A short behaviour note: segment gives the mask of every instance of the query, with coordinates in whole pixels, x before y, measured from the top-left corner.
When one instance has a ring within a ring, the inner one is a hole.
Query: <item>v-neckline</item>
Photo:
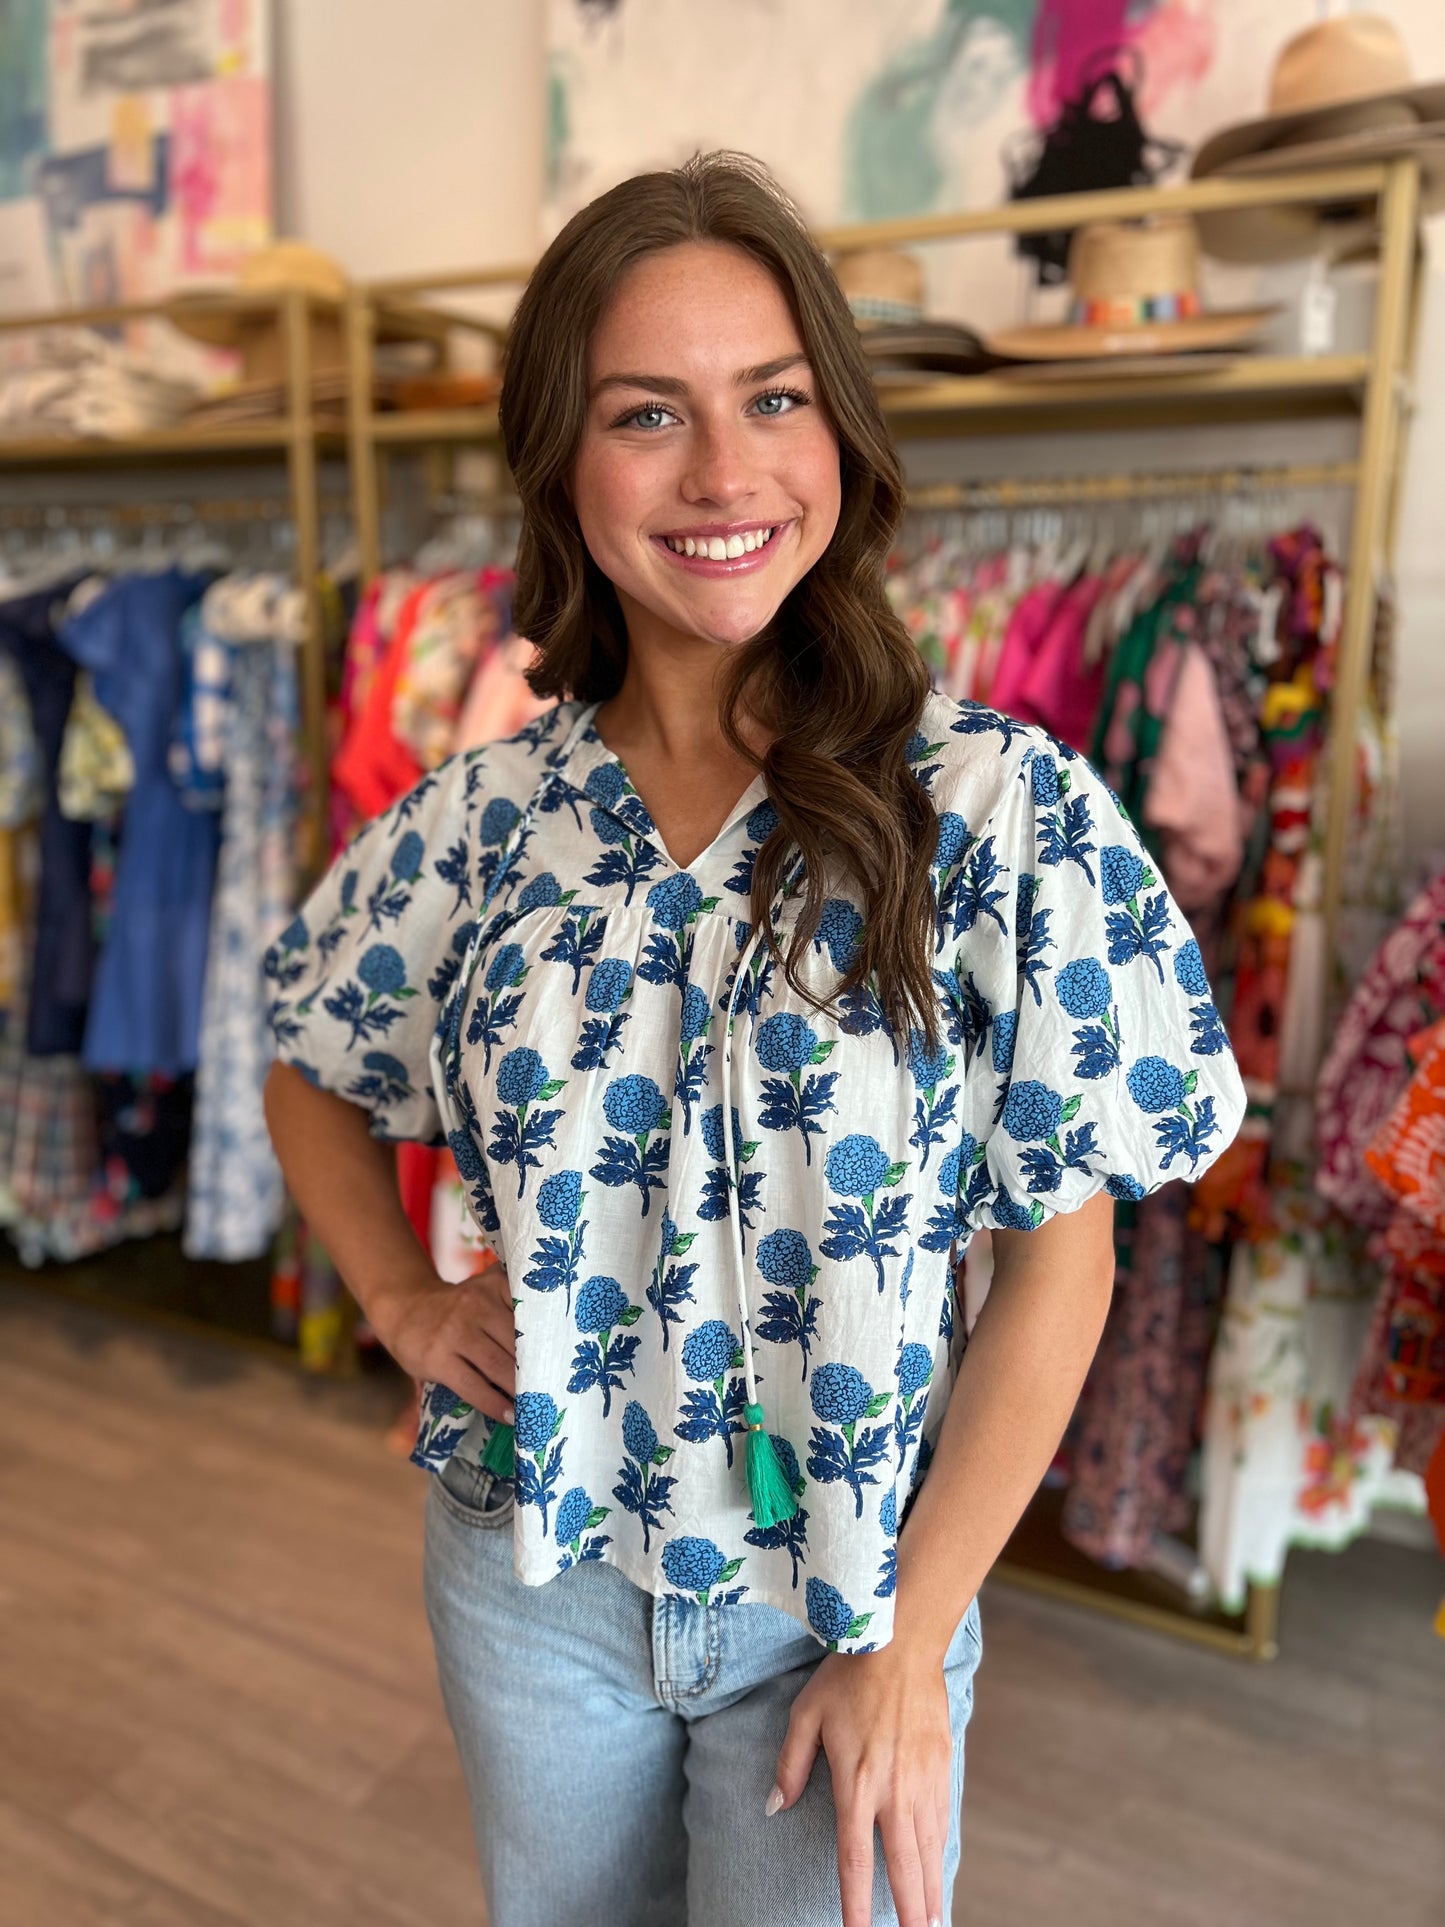
[[[642,795],[633,782],[622,758],[604,742],[594,724],[600,702],[591,705],[569,763],[576,764],[583,749],[592,753],[581,758],[584,767],[579,771],[569,768],[569,779],[585,792],[587,776],[596,768],[609,763],[618,770],[626,787],[627,814],[641,819],[633,827],[647,838],[664,857],[675,873],[694,875],[707,865],[720,845],[740,820],[748,816],[767,797],[766,780],[759,771],[736,799],[714,837],[687,865],[678,862],[665,842]]]

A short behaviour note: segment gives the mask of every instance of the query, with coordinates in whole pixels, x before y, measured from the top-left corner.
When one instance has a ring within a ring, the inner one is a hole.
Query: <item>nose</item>
[[[731,419],[704,417],[695,422],[688,452],[689,457],[681,483],[682,496],[691,504],[731,508],[746,500],[755,490],[756,480],[749,452],[746,425],[732,414]]]

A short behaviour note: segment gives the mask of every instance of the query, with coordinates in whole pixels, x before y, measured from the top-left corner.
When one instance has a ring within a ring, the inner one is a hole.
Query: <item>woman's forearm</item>
[[[372,1138],[365,1110],[311,1084],[295,1068],[278,1062],[270,1069],[264,1091],[265,1116],[288,1189],[309,1224],[313,1226],[355,1298],[375,1326],[383,1301],[420,1281],[434,1279],[433,1268],[401,1205],[393,1148]]]
[[[899,1539],[895,1635],[942,1664],[956,1628],[1042,1479],[1072,1413],[1103,1328],[1113,1281],[1112,1199],[1103,1194],[1075,1212],[1055,1218],[1035,1232],[995,1233],[995,1271],[987,1300],[970,1336],[930,1467]]]

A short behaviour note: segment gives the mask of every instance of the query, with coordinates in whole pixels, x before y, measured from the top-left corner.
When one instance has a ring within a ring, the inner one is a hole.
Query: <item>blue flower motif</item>
[[[796,1493],[800,1480],[800,1470],[795,1450],[789,1441],[781,1435],[769,1434],[778,1462],[791,1489]]]
[[[589,821],[594,834],[604,846],[610,848],[623,845],[632,834],[626,822],[602,809],[594,807],[589,813]]]
[[[588,774],[584,787],[589,799],[605,808],[612,808],[623,795],[626,787],[624,774],[618,763],[609,761],[599,764]]]
[[[815,1577],[808,1577],[805,1589],[806,1606],[809,1623],[820,1639],[834,1644],[846,1638],[854,1617],[851,1609],[837,1589]]]
[[[745,830],[748,841],[755,845],[761,845],[777,825],[779,818],[775,805],[768,798],[754,807],[746,819]]]
[[[1070,962],[1055,974],[1055,987],[1060,1003],[1071,1017],[1081,1020],[1099,1016],[1109,1008],[1112,995],[1112,984],[1107,970],[1096,958],[1086,957]]]
[[[529,1047],[521,1047],[510,1052],[502,1058],[498,1067],[496,1088],[499,1101],[514,1108],[532,1102],[549,1080],[545,1063],[537,1052]]]
[[[409,1073],[406,1065],[392,1054],[382,1051],[370,1051],[365,1053],[362,1060],[363,1068],[379,1074],[392,1083],[409,1087]]]
[[[711,1004],[707,993],[698,986],[690,983],[683,992],[680,1022],[680,1035],[683,1042],[693,1042],[705,1035],[711,1020]]]
[[[1016,1141],[1027,1142],[1047,1140],[1056,1134],[1062,1121],[1063,1099],[1058,1093],[1036,1080],[1025,1080],[1011,1085],[1002,1114],[1003,1127]]]
[[[534,1454],[543,1451],[552,1438],[557,1427],[558,1413],[553,1399],[546,1393],[520,1392],[515,1399],[515,1444],[518,1450]]]
[[[1136,1201],[1146,1196],[1144,1185],[1133,1174],[1122,1173],[1110,1175],[1106,1180],[1106,1191],[1117,1200]]]
[[[632,965],[623,958],[604,958],[596,964],[589,979],[584,1001],[587,1009],[593,1012],[616,1012],[631,985],[633,973]]]
[[[597,1275],[585,1281],[579,1289],[575,1306],[576,1321],[579,1332],[595,1334],[615,1328],[629,1308],[628,1301],[616,1279],[605,1275]]]
[[[655,1129],[667,1108],[657,1085],[651,1078],[641,1074],[629,1074],[610,1083],[604,1096],[603,1109],[608,1122],[616,1129],[635,1135]]]
[[[423,839],[416,830],[408,830],[398,841],[392,855],[390,867],[392,877],[398,881],[414,881],[420,876],[424,849]]]
[[[357,975],[366,988],[377,995],[394,995],[406,987],[406,966],[401,954],[389,944],[377,944],[369,947],[361,956],[357,965]]]
[[[818,1366],[813,1374],[810,1397],[813,1411],[820,1420],[841,1426],[855,1423],[865,1415],[869,1403],[874,1395],[870,1384],[855,1367],[844,1363],[831,1362]]]
[[[1198,942],[1191,937],[1175,951],[1173,962],[1174,973],[1181,988],[1189,995],[1199,997],[1208,995],[1209,986]]]
[[[832,1190],[840,1196],[871,1196],[883,1182],[889,1168],[889,1160],[874,1138],[868,1134],[850,1133],[831,1148],[825,1161],[825,1177]]]
[[[489,801],[482,813],[479,826],[479,837],[484,848],[502,845],[519,818],[521,813],[512,801],[503,797],[497,797]]]
[[[569,1231],[575,1227],[580,1210],[581,1200],[582,1174],[576,1170],[565,1170],[551,1175],[542,1182],[537,1193],[537,1214],[540,1222],[550,1230]]]
[[[1036,806],[1047,809],[1055,806],[1059,802],[1060,791],[1057,767],[1051,759],[1038,754],[1032,761],[1030,768],[1032,800]]]
[[[1153,1055],[1140,1058],[1127,1074],[1126,1082],[1131,1095],[1141,1110],[1152,1113],[1176,1110],[1182,1105],[1185,1095],[1185,1081],[1182,1073],[1162,1058]]]
[[[827,898],[824,905],[815,939],[827,949],[831,965],[841,974],[846,974],[858,953],[864,928],[864,921],[856,907],[845,899]]]
[[[661,1556],[662,1569],[670,1583],[681,1590],[694,1593],[706,1591],[718,1582],[727,1563],[724,1555],[711,1539],[684,1534],[671,1540],[664,1546]]]
[[[467,1132],[459,1130],[448,1132],[448,1145],[460,1176],[465,1183],[472,1184],[483,1182],[485,1173],[480,1154],[473,1140]]]
[[[895,1488],[891,1487],[884,1494],[879,1510],[879,1522],[888,1537],[896,1537],[898,1528],[897,1513],[897,1497]]]
[[[909,1067],[915,1082],[921,1090],[936,1089],[947,1074],[949,1052],[944,1044],[930,1051],[921,1032],[915,1029],[910,1033],[908,1049]]]
[[[677,932],[683,930],[703,905],[703,894],[695,880],[685,871],[655,884],[646,896],[647,905],[659,927]]]
[[[309,933],[305,918],[298,915],[288,925],[278,940],[278,947],[286,951],[300,949],[309,942]]]
[[[562,894],[560,886],[554,874],[545,870],[529,881],[518,894],[517,903],[520,912],[529,912],[538,908],[553,907],[560,903]]]
[[[558,1544],[566,1546],[578,1539],[586,1528],[591,1509],[591,1499],[583,1486],[574,1486],[563,1495],[559,1503],[555,1523],[555,1534]]]
[[[1125,846],[1113,845],[1104,848],[1099,859],[1101,889],[1105,905],[1114,905],[1127,903],[1136,897],[1144,876],[1144,865],[1139,856]]]
[[[969,845],[969,831],[964,818],[954,812],[947,811],[939,813],[935,861],[936,866],[945,869],[952,867],[961,861]]]
[[[703,1113],[700,1122],[701,1132],[707,1149],[712,1159],[725,1162],[726,1157],[721,1104],[715,1104]],[[730,1120],[734,1145],[740,1150],[743,1140],[738,1108],[732,1105]]]
[[[962,1159],[962,1147],[954,1147],[947,1152],[939,1167],[938,1178],[940,1189],[946,1194],[951,1194],[957,1191],[960,1166]],[[972,1145],[971,1138],[967,1140]]]
[[[804,1288],[811,1282],[813,1260],[807,1238],[795,1229],[781,1228],[767,1234],[757,1245],[755,1259],[758,1271],[766,1283],[793,1290]]]
[[[994,1072],[1000,1076],[1008,1076],[1013,1064],[1018,1020],[1016,1010],[1000,1011],[995,1017],[992,1028],[991,1059]]]
[[[525,966],[524,952],[520,946],[514,943],[505,943],[495,952],[484,978],[486,991],[494,994],[517,983]]]
[[[1005,1191],[1000,1189],[993,1200],[992,1209],[998,1224],[1005,1229],[1027,1231],[1035,1229],[1034,1219],[1028,1207],[1017,1202]]]
[[[684,1342],[682,1349],[683,1366],[688,1376],[700,1383],[710,1383],[725,1376],[730,1370],[738,1349],[737,1341],[727,1323],[719,1319],[711,1319],[698,1326]]]
[[[650,1418],[642,1404],[636,1400],[630,1400],[625,1407],[622,1424],[623,1441],[627,1451],[642,1466],[650,1465],[658,1448],[658,1437]]]
[[[913,1396],[929,1381],[933,1368],[933,1358],[930,1349],[921,1343],[911,1342],[903,1347],[897,1371],[898,1394],[906,1398]]]
[[[756,1047],[758,1058],[765,1069],[784,1074],[800,1071],[811,1062],[818,1040],[815,1032],[802,1017],[793,1013],[781,1012],[766,1019],[757,1032]]]

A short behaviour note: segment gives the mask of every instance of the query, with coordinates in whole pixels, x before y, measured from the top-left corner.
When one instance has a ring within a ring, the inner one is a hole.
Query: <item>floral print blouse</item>
[[[964,1344],[956,1264],[975,1229],[1029,1230],[1105,1190],[1128,1199],[1207,1167],[1237,1129],[1244,1096],[1194,941],[1114,798],[1085,760],[1041,731],[931,692],[908,754],[938,813],[933,966],[941,1034],[937,1049],[889,1025],[870,981],[825,1016],[794,992],[748,920],[752,862],[777,818],[759,774],[706,851],[679,869],[593,719],[597,705],[563,702],[511,738],[453,758],[360,834],[265,958],[277,1052],[319,1085],[369,1110],[376,1135],[450,1145],[478,1225],[507,1268],[516,1306],[515,1572],[536,1585],[590,1558],[612,1562],[643,1588],[718,1603],[761,1600],[796,1615],[828,1649],[865,1653],[891,1638],[898,1530],[933,1452]],[[750,1514],[743,1448],[750,1379],[799,1507],[783,1524],[760,1528]],[[826,910],[800,974],[830,1001],[863,933],[861,890],[830,874]],[[490,1422],[441,1385],[426,1387],[415,1461],[431,1470],[484,1451]],[[796,856],[773,907],[786,947],[802,864]]]

